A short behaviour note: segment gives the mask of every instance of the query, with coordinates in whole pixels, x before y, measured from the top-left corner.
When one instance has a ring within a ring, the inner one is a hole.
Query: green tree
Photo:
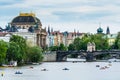
[[[21,52],[20,54],[20,50],[21,50],[19,45],[17,43],[13,42],[9,42],[7,53],[7,57],[8,61],[13,61],[11,60],[16,61],[19,63],[22,59],[23,58]]]
[[[22,56],[22,58],[20,62],[23,62],[21,61],[25,59],[26,47],[27,47],[26,42],[26,41],[23,37],[16,35],[12,35],[11,39],[10,37],[10,42],[14,42],[19,45],[20,49],[20,53]]]
[[[85,36],[80,40],[82,40],[81,43],[81,49],[83,50],[87,50],[87,46],[88,42],[92,42],[90,38],[90,36]]]
[[[48,50],[53,51],[57,51],[58,50],[58,46],[52,46],[48,48],[50,49]]]
[[[7,49],[7,43],[2,40],[0,40],[0,65],[1,65],[5,62]]]
[[[29,47],[27,50],[27,61],[30,62],[37,62],[42,61],[43,57],[42,53],[42,49],[40,47],[36,46],[32,47]]]
[[[95,34],[97,35],[93,35],[93,39],[92,39],[94,43],[95,41],[96,46],[96,49],[99,50],[104,50],[109,49],[109,46],[107,37],[104,36],[106,35],[100,34]]]
[[[120,32],[118,32],[118,34],[114,44],[114,49],[120,49]]]
[[[76,51],[77,50],[87,50],[87,46],[88,42],[94,42],[96,46],[96,50],[104,50],[109,49],[108,41],[107,37],[103,37],[106,35],[100,34],[96,34],[92,35],[94,34],[88,34],[90,35],[86,34],[82,39],[78,38],[75,38],[74,42],[73,43]]]
[[[66,51],[67,50],[67,46],[66,48],[62,42],[58,48],[58,50],[62,51]]]
[[[81,48],[81,42],[82,42],[80,38],[75,38],[74,42],[73,42],[75,49],[76,50],[80,50]]]
[[[71,43],[70,45],[69,43],[68,50],[75,50],[74,44]]]

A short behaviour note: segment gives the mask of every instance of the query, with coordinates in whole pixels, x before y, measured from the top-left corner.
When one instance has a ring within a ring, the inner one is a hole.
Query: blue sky
[[[85,32],[96,33],[97,28],[99,27],[99,23],[101,23],[101,27],[103,28],[105,34],[107,26],[109,26],[111,33],[118,33],[116,32],[120,31],[120,0],[82,0],[0,0],[0,24],[3,27],[8,24],[7,23],[11,22],[14,17],[18,16],[20,12],[32,12],[36,14],[36,18],[37,16],[41,21],[44,29],[44,27],[46,27],[50,26],[51,27],[55,30],[66,31],[72,32],[75,29],[80,32]]]

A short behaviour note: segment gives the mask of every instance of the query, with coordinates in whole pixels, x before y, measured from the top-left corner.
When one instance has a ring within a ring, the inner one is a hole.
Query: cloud
[[[31,12],[31,11],[35,13],[38,18],[40,19],[44,26],[51,24],[56,27],[57,26],[61,26],[65,27],[60,29],[66,30],[63,28],[67,28],[67,26],[70,26],[75,28],[79,26],[81,26],[81,27],[77,29],[79,29],[83,31],[87,30],[82,27],[86,26],[90,26],[88,30],[92,32],[96,32],[95,31],[91,29],[95,29],[95,27],[99,27],[96,25],[100,22],[104,24],[104,25],[108,25],[115,26],[118,28],[120,20],[120,1],[118,0],[111,1],[107,0],[68,0],[59,0],[61,1],[53,0],[11,0],[7,1],[3,0],[0,0],[0,4],[1,16],[3,16],[4,17],[0,17],[0,20],[4,21],[4,22],[0,22],[1,26],[6,21],[6,23],[11,21],[13,18],[14,17],[18,16],[19,12]],[[6,25],[5,23],[4,25]]]

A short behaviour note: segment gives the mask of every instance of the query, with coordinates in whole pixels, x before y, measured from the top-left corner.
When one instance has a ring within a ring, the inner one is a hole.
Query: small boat
[[[67,68],[63,68],[65,69],[61,69],[64,70],[70,70]]]
[[[96,67],[100,67],[100,65],[96,65]]]
[[[32,65],[30,68],[33,69]]]
[[[41,69],[41,71],[48,71],[48,70],[44,68],[45,69]]]
[[[16,71],[15,74],[24,74],[22,72],[18,71]]]
[[[100,70],[104,70],[105,68],[106,67],[101,67]]]
[[[110,66],[112,66],[112,64],[107,64]]]

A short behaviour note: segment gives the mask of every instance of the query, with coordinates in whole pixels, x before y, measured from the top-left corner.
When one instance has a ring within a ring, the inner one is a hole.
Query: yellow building
[[[113,45],[117,36],[117,34],[109,34],[107,35],[108,41],[108,42],[110,46]]]

